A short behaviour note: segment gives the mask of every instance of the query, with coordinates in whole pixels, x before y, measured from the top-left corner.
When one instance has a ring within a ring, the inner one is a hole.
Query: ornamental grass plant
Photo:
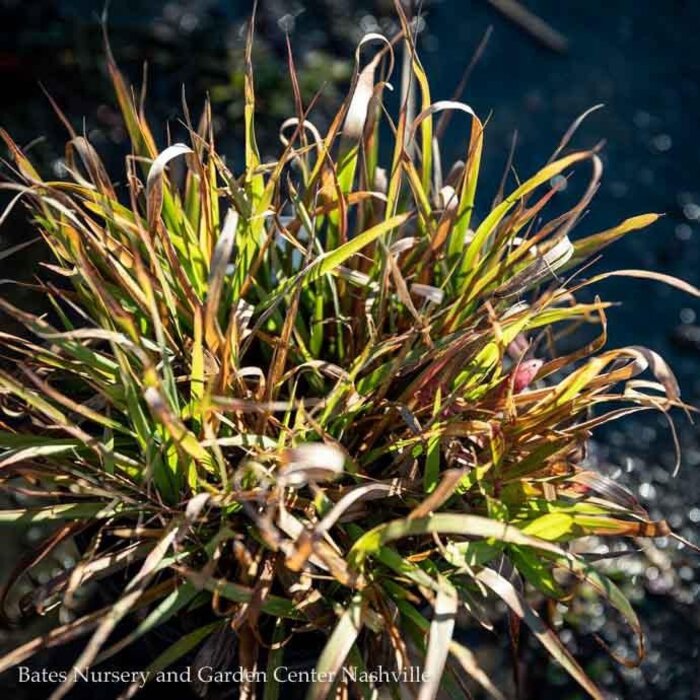
[[[580,595],[594,595],[626,620],[637,643],[637,663],[644,651],[640,621],[622,592],[586,552],[585,537],[676,537],[664,521],[652,521],[635,497],[586,462],[586,446],[598,426],[639,411],[685,409],[673,373],[658,354],[642,346],[607,348],[605,302],[589,291],[608,277],[646,277],[700,296],[700,291],[672,277],[637,269],[590,274],[585,264],[616,239],[654,223],[657,214],[636,215],[599,233],[578,233],[603,173],[598,150],[570,150],[578,119],[540,170],[510,190],[504,185],[480,221],[474,213],[476,197],[492,199],[478,188],[485,124],[465,103],[433,100],[410,24],[398,2],[402,33],[391,39],[368,33],[359,44],[350,92],[324,134],[315,127],[312,104],[303,103],[290,50],[289,68],[296,111],[279,130],[282,145],[275,161],[262,161],[256,144],[252,22],[246,52],[244,165],[236,172],[216,149],[209,105],[195,122],[183,103],[184,143],[149,127],[141,98],[127,85],[108,50],[108,68],[131,147],[120,178],[113,182],[95,149],[54,105],[69,132],[63,179],[46,180],[7,132],[1,133],[10,155],[12,205],[24,204],[52,255],[36,281],[46,307],[33,314],[0,298],[0,310],[24,327],[25,333],[1,332],[3,367],[0,373],[0,485],[18,506],[0,510],[0,526],[51,524],[54,530],[10,575],[1,598],[4,621],[19,624],[44,614],[52,629],[1,657],[3,672],[64,641],[85,638],[75,669],[94,668],[157,629],[188,617],[200,622],[143,667],[150,675],[184,661],[221,669],[267,670],[267,683],[240,682],[240,697],[286,697],[273,672],[310,637],[325,639],[314,668],[322,680],[309,685],[307,698],[377,698],[371,672],[380,667],[399,674],[417,664],[423,671],[420,684],[383,683],[392,696],[468,698],[478,685],[494,698],[505,697],[456,630],[458,617],[493,630],[501,600],[514,638],[522,624],[593,698],[604,697],[555,632],[554,618]],[[13,590],[52,549],[72,537],[79,544],[80,560],[10,605]],[[464,157],[452,165],[441,160],[441,137],[448,114],[467,125]],[[589,183],[572,209],[549,214],[563,178],[583,172]],[[89,582],[119,581],[113,603],[84,611],[75,603]],[[396,77],[395,54],[405,64],[394,114],[383,101]],[[70,675],[50,697],[66,696],[75,680]],[[127,698],[139,690],[137,681],[121,690]]]

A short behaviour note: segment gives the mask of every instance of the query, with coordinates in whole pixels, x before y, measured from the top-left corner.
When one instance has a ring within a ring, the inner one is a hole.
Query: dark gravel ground
[[[545,161],[572,120],[590,106],[603,102],[606,107],[592,115],[576,137],[576,145],[589,146],[605,138],[605,178],[590,213],[580,225],[580,234],[594,232],[644,210],[667,213],[651,230],[628,237],[606,253],[603,268],[651,268],[699,284],[700,240],[700,61],[696,40],[700,29],[700,3],[694,0],[612,0],[602,3],[532,0],[526,5],[569,38],[567,53],[552,53],[505,19],[485,0],[443,0],[430,3],[422,39],[424,63],[432,77],[434,99],[448,98],[487,26],[494,24],[493,36],[463,98],[482,115],[493,113],[487,129],[481,203],[488,204],[500,178],[514,129],[519,132],[515,163],[519,175],[529,175]],[[94,14],[103,6],[92,0],[0,0],[0,121],[23,143],[42,133],[47,141],[36,146],[49,164],[60,154],[54,149],[62,137],[35,84],[42,79],[76,119],[84,115],[96,141],[116,161],[121,156],[119,131],[109,107]],[[247,2],[204,0],[112,2],[111,23],[115,53],[136,79],[143,59],[151,63],[151,105],[155,118],[175,117],[183,81],[194,105],[209,90],[220,118],[220,139],[236,158],[238,104],[234,98],[241,22],[250,8]],[[667,540],[656,540],[640,555],[613,560],[612,567],[632,575],[627,588],[647,629],[649,654],[639,670],[625,670],[606,660],[587,634],[569,638],[571,645],[586,661],[586,667],[610,692],[610,698],[700,700],[700,569],[698,557]],[[676,416],[683,450],[683,468],[674,480],[672,440],[664,419],[651,416],[610,426],[600,434],[592,456],[602,470],[634,490],[655,516],[664,516],[685,538],[700,542],[700,434],[681,416]],[[347,55],[361,29],[389,29],[388,1],[357,2],[272,0],[261,3],[262,67],[259,80],[265,96],[263,128],[275,132],[287,88],[275,67],[284,45],[278,19],[295,16],[292,38],[301,62],[314,82],[342,79],[344,68],[332,58]],[[609,313],[609,345],[644,344],[661,353],[675,367],[686,401],[700,406],[700,303],[651,281],[617,280],[603,286],[603,296],[623,303]],[[526,654],[526,675],[542,684],[526,697],[579,699],[582,694],[532,647]],[[614,618],[593,606],[589,632],[598,631],[624,649],[623,634]],[[460,119],[454,118],[443,147],[445,161],[461,156],[463,145]],[[27,234],[19,221],[0,233],[0,248]],[[560,197],[571,198],[585,185],[583,172]]]

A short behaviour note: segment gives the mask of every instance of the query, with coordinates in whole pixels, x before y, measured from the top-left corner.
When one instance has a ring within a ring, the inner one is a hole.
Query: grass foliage
[[[481,222],[473,217],[485,125],[460,101],[434,102],[406,18],[397,6],[404,32],[393,42],[373,33],[360,42],[350,93],[324,135],[309,122],[289,55],[297,114],[283,124],[281,153],[275,162],[262,162],[256,145],[254,79],[249,36],[245,85],[245,167],[235,174],[216,150],[208,105],[196,126],[184,108],[188,140],[160,150],[138,100],[108,55],[109,71],[132,148],[120,184],[112,182],[92,145],[67,122],[66,178],[46,181],[5,131],[15,178],[3,186],[25,204],[53,256],[37,283],[47,302],[43,314],[27,313],[2,299],[0,309],[27,328],[22,337],[2,332],[3,355],[12,359],[0,373],[2,488],[34,496],[33,505],[0,511],[0,524],[56,523],[57,529],[12,575],[4,594],[61,540],[83,532],[83,557],[75,568],[34,589],[20,615],[50,614],[55,628],[0,658],[0,670],[10,669],[43,648],[84,634],[88,640],[75,666],[85,669],[111,656],[159,626],[211,608],[201,623],[148,665],[163,670],[206,642],[197,658],[227,654],[245,669],[275,667],[314,630],[328,637],[316,664],[319,672],[424,664],[427,680],[416,689],[419,700],[434,698],[440,689],[463,698],[472,682],[494,697],[503,697],[467,647],[452,637],[456,619],[466,615],[487,627],[498,598],[509,608],[512,630],[523,623],[594,699],[603,697],[532,602],[532,597],[565,603],[586,587],[625,618],[643,650],[639,620],[618,587],[569,544],[585,536],[666,536],[669,526],[652,520],[631,494],[584,465],[585,446],[596,426],[638,411],[682,406],[677,384],[662,358],[642,346],[606,349],[605,301],[578,293],[610,274],[651,277],[698,295],[698,290],[670,277],[632,270],[587,277],[569,274],[614,240],[656,221],[656,214],[636,216],[600,233],[572,239],[571,233],[592,199],[603,171],[596,150],[569,151],[573,128],[541,170],[495,201]],[[121,571],[130,572],[113,606],[79,615],[71,613],[78,588]],[[547,217],[558,177],[586,164],[590,183],[572,210]],[[468,126],[464,159],[447,169],[440,159],[440,138],[448,113]],[[401,45],[405,80],[398,113],[391,117],[383,101]],[[333,697],[333,682],[312,684],[308,700]],[[390,160],[380,164],[379,137],[390,140]],[[281,690],[269,674],[264,698],[276,698]],[[371,683],[356,682],[354,693],[373,698]],[[70,677],[51,697],[70,691]]]

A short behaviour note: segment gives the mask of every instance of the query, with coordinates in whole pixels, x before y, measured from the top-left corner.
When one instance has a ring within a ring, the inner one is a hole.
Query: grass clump
[[[335,673],[340,692],[372,693],[371,681],[352,682],[340,671],[424,666],[418,698],[434,698],[440,687],[460,698],[474,681],[495,697],[503,696],[453,632],[458,613],[487,624],[489,603],[499,598],[593,698],[602,694],[528,600],[527,589],[563,604],[585,585],[626,619],[643,648],[639,619],[617,586],[568,544],[586,536],[656,536],[670,533],[665,522],[653,522],[632,495],[584,465],[584,448],[596,426],[640,410],[683,407],[677,385],[663,359],[643,346],[606,350],[605,301],[576,301],[579,291],[612,274],[657,278],[698,295],[699,291],[675,279],[633,270],[574,278],[565,276],[611,242],[654,221],[656,214],[636,216],[600,233],[572,240],[569,236],[594,195],[603,170],[596,150],[567,151],[570,133],[543,169],[496,202],[480,223],[472,218],[482,155],[483,123],[463,102],[433,102],[406,18],[398,5],[403,31],[400,40],[417,107],[404,95],[394,120],[383,106],[397,43],[369,34],[360,45],[351,90],[324,136],[309,121],[290,62],[298,114],[283,124],[280,158],[263,164],[256,146],[254,84],[249,41],[246,59],[244,168],[236,175],[216,151],[208,106],[195,128],[185,107],[188,141],[159,150],[143,111],[109,55],[109,70],[132,147],[121,186],[112,182],[90,142],[70,129],[65,180],[46,182],[6,132],[16,178],[9,186],[23,200],[54,257],[39,283],[47,302],[45,313],[31,314],[1,300],[0,308],[27,328],[26,337],[2,333],[3,350],[16,364],[0,373],[0,399],[5,416],[0,434],[0,463],[6,490],[24,480],[42,504],[0,511],[0,523],[62,523],[29,563],[19,562],[13,583],[64,538],[83,533],[83,556],[74,569],[37,588],[21,614],[61,609],[53,630],[0,658],[0,671],[13,667],[44,647],[86,634],[78,670],[100,663],[161,625],[198,610],[201,624],[148,664],[158,672],[200,647],[196,663],[218,655],[248,670],[268,668],[266,698],[280,691],[271,672],[310,631],[327,637],[316,671]],[[552,179],[585,162],[591,165],[590,185],[573,209],[546,220]],[[78,588],[123,569],[130,573],[112,606],[69,618]],[[458,110],[471,124],[464,159],[448,170],[441,166],[437,119]],[[331,697],[335,683],[317,682],[307,692],[311,700]],[[391,136],[391,162],[380,163],[379,140]],[[575,346],[581,327],[600,330]],[[58,699],[71,689],[70,677],[52,696]]]

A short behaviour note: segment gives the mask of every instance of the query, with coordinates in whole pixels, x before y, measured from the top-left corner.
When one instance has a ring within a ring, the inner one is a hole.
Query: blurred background
[[[700,3],[694,0],[611,0],[600,2],[545,0],[425,0],[418,46],[432,83],[433,100],[449,99],[487,30],[492,27],[490,38],[468,81],[463,97],[488,123],[478,200],[482,213],[496,192],[516,131],[515,172],[526,176],[545,163],[572,121],[589,107],[603,103],[576,134],[574,145],[585,148],[606,139],[604,181],[589,213],[577,227],[581,234],[597,232],[635,214],[651,211],[667,214],[648,231],[634,234],[608,250],[599,268],[650,268],[700,284],[700,51]],[[84,130],[116,176],[126,151],[125,132],[108,87],[99,19],[104,5],[98,0],[0,0],[0,125],[38,158],[46,173],[62,174],[64,130],[40,89],[42,83],[80,131]],[[251,0],[114,0],[109,11],[109,35],[116,59],[134,83],[142,83],[144,63],[148,64],[148,111],[152,124],[169,124],[177,130],[184,83],[189,106],[196,115],[206,95],[212,99],[219,147],[235,166],[242,158],[242,56],[246,21],[252,8]],[[619,651],[628,652],[628,636],[614,617],[594,602],[582,610],[579,631],[565,630],[564,638],[592,676],[615,698],[686,700],[700,697],[700,559],[673,541],[661,539],[639,545],[638,555],[610,559],[605,566],[630,580],[626,586],[648,633],[648,656],[639,669],[622,669],[592,639],[599,632]],[[347,87],[354,47],[366,31],[397,32],[391,0],[260,0],[255,54],[259,141],[263,154],[275,153],[279,124],[294,111],[287,68],[285,33],[290,33],[305,103],[322,90],[312,120],[322,129]],[[632,489],[655,517],[664,517],[685,538],[700,543],[700,431],[681,415],[675,417],[683,453],[682,471],[672,479],[675,458],[671,434],[663,416],[630,418],[599,433],[591,453],[599,469]],[[700,406],[700,305],[697,300],[651,281],[617,279],[603,285],[602,296],[623,303],[609,312],[609,345],[643,344],[661,353],[675,369],[687,402]],[[581,698],[583,694],[527,638],[523,638],[524,698]],[[7,278],[30,280],[46,252],[36,245],[0,262],[0,290],[19,304],[39,304],[27,291],[7,283]],[[0,230],[0,252],[33,236],[18,208]],[[467,133],[463,120],[454,118],[442,144],[445,163],[463,156]],[[464,634],[498,674],[500,646],[494,638],[467,629]],[[41,534],[29,531],[0,548],[0,574],[6,573],[16,551]],[[0,648],[13,647],[22,637],[21,631],[0,631]],[[569,197],[586,184],[587,172],[571,183]],[[7,673],[0,687],[14,687]],[[605,555],[606,545],[592,543]],[[166,128],[156,135],[166,141]]]

